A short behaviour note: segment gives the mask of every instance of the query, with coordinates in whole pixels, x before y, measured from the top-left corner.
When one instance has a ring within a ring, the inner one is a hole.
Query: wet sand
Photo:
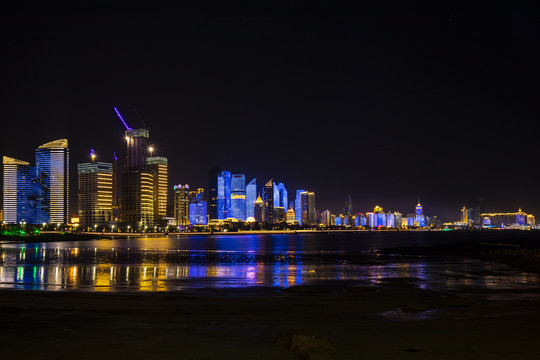
[[[540,311],[539,306],[540,290],[535,288],[496,290],[464,288],[460,291],[438,292],[419,289],[414,279],[395,278],[386,280],[375,286],[359,282],[333,281],[284,289],[270,288],[252,288],[160,293],[86,293],[70,291],[56,292],[0,290],[0,343],[3,359],[116,359],[120,358],[141,359],[454,359],[537,359],[540,355]]]

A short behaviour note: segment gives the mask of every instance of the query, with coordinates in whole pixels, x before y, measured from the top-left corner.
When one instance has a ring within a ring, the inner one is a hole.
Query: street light
[[[152,157],[152,156],[154,149],[151,145],[148,149],[150,153],[150,157]]]

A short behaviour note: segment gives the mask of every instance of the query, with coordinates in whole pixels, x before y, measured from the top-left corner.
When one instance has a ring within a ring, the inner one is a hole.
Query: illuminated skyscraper
[[[347,197],[345,202],[344,213],[345,216],[351,216],[352,214],[352,199],[350,193]]]
[[[35,185],[36,169],[27,162],[9,157],[3,156],[3,221],[8,224],[16,224],[22,222],[29,224],[36,224],[41,223],[37,212],[38,206],[38,189]]]
[[[223,170],[217,167],[214,167],[208,171],[208,197],[207,201],[208,207],[208,214],[210,219],[218,219],[218,177]]]
[[[263,223],[264,219],[264,203],[262,200],[260,194],[254,204],[254,218],[259,224]]]
[[[39,185],[39,194],[40,200],[38,206],[39,210],[40,222],[47,223],[52,223],[69,224],[69,152],[67,139],[60,139],[41,145],[36,151],[36,170],[37,182]]]
[[[270,179],[265,185],[263,189],[264,214],[263,219],[264,223],[273,224],[274,222],[274,195],[275,195],[273,179]]]
[[[274,181],[273,184],[273,192],[274,190],[273,197],[273,204],[274,208],[277,207],[281,207],[280,193],[277,185]]]
[[[218,199],[217,206],[218,214],[218,219],[225,219],[231,216],[231,173],[228,171],[222,171],[217,178],[217,189]]]
[[[420,205],[420,201],[418,198],[418,203],[415,209],[415,215],[414,226],[420,227],[424,227],[426,226],[426,222],[425,217],[423,214],[423,208],[421,204]]]
[[[461,223],[468,224],[469,220],[468,214],[468,210],[464,205],[461,210]]]
[[[86,163],[78,164],[78,213],[81,227],[86,230],[91,227],[93,230],[96,225],[101,228],[108,225],[112,218],[113,194],[113,164],[101,162]]]
[[[326,210],[322,212],[322,225],[325,226],[329,226],[333,225],[332,222],[332,215],[330,211],[331,210]]]
[[[207,205],[206,201],[200,201],[194,202],[189,204],[189,220],[190,224],[197,225],[207,225]]]
[[[287,209],[288,205],[288,194],[286,189],[283,183],[279,183],[277,187],[279,194],[279,206],[284,208]]]
[[[255,202],[257,198],[257,191],[256,178],[253,178],[246,187],[246,218],[252,217],[255,218],[254,213],[254,208]]]
[[[155,224],[165,225],[164,223],[164,219],[167,215],[167,206],[168,184],[168,160],[164,157],[150,157],[146,159],[147,168],[153,174],[153,204],[154,220]]]
[[[231,217],[236,218],[234,219],[245,221],[246,219],[246,195],[245,174],[233,174],[231,177]]]
[[[178,226],[184,227],[190,224],[190,217],[189,210],[190,212],[189,201],[189,185],[186,184],[185,186],[180,185],[176,185],[173,187],[174,191],[174,214],[175,224]]]
[[[301,193],[302,193],[306,190],[298,190],[296,191],[295,208],[295,215],[296,219],[299,223],[299,225],[302,225],[302,219],[301,200]]]
[[[312,192],[305,191],[300,194],[301,203],[302,221],[302,225],[307,225],[311,226],[316,225],[315,214],[315,194]]]

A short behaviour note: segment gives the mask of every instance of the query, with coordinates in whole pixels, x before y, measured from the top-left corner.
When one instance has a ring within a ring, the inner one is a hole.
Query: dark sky
[[[368,211],[378,204],[389,210],[411,213],[419,195],[427,214],[455,220],[463,203],[472,207],[478,198],[485,198],[486,210],[540,212],[539,171],[537,163],[539,128],[539,10],[532,2],[506,1],[382,1],[341,3],[257,1],[216,4],[202,1],[178,2],[150,7],[99,5],[81,1],[69,8],[39,3],[28,6],[1,4],[2,50],[1,154],[34,162],[34,147],[57,138],[69,138],[71,155],[72,195],[76,192],[76,163],[87,161],[89,148],[95,148],[100,161],[111,161],[113,150],[124,156],[123,127],[113,111],[115,105],[133,129],[142,126],[138,114],[149,126],[158,155],[169,157],[170,183],[206,187],[207,172],[212,165],[246,173],[247,180],[257,176],[260,186],[270,178],[284,182],[290,193],[300,188],[315,191],[318,209],[341,212],[347,193],[351,193],[355,211]]]

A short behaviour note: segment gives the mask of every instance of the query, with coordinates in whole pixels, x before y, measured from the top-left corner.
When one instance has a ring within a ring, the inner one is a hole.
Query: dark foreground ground
[[[268,288],[233,290],[196,290],[184,293],[97,293],[0,290],[0,345],[1,359],[351,359],[540,359],[540,289],[530,288],[507,290],[479,290],[470,289],[448,293],[423,290],[417,287],[416,279],[386,279],[379,285],[371,286],[357,282],[333,282],[293,287],[283,290]]]

